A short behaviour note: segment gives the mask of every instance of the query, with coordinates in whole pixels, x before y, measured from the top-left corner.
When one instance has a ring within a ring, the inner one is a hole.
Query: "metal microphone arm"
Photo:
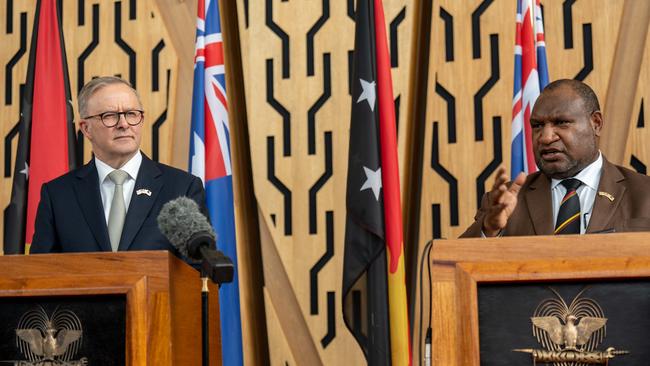
[[[188,255],[193,259],[202,260],[201,269],[202,275],[210,278],[215,283],[219,285],[226,283],[232,282],[234,275],[234,266],[231,259],[215,248],[215,244],[214,237],[204,232],[197,232],[190,237],[187,244]]]
[[[215,283],[219,285],[232,282],[234,274],[234,266],[232,260],[221,252],[215,249],[212,249],[206,246],[200,246],[199,249],[202,258],[201,269],[202,275],[210,278]]]

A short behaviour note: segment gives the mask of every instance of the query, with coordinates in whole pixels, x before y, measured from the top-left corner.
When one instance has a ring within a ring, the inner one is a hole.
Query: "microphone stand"
[[[214,242],[209,243],[210,238],[206,238],[203,233],[200,232],[194,235],[195,237],[188,245],[188,252],[192,258],[202,258],[201,262],[202,300],[202,352],[203,366],[209,366],[209,301],[208,278],[219,286],[223,283],[232,282],[234,274],[234,266],[231,260],[218,250],[207,247],[214,245]],[[206,240],[208,241],[206,246]]]
[[[209,366],[209,297],[208,282],[208,278],[206,274],[202,273],[201,275],[202,287],[201,293],[202,311],[202,366]]]

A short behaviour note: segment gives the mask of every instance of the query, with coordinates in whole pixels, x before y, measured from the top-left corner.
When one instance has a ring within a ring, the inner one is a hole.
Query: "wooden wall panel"
[[[190,126],[189,121],[193,83],[195,43],[195,32],[188,31],[195,28],[198,2],[194,1],[160,0],[156,0],[157,8],[168,32],[170,44],[179,56],[176,70],[172,74],[172,78],[181,81],[173,83],[176,87],[170,91],[170,105],[174,110],[173,114],[171,109],[167,115],[171,120],[183,122],[175,124],[171,144],[172,149],[168,150],[171,155],[170,164],[181,169],[186,169],[188,165],[189,137]],[[230,50],[226,49],[227,57]],[[225,28],[227,23],[223,23]]]
[[[490,176],[510,153],[503,147],[509,145],[509,128],[512,92],[515,4],[507,1],[487,2],[478,1],[470,2],[442,1],[433,4],[431,18],[431,42],[429,56],[429,75],[425,126],[422,189],[420,212],[420,244],[434,237],[454,237],[460,234],[468,224],[477,207],[477,200],[483,193]],[[504,27],[508,20],[512,19],[513,27]]]
[[[648,112],[650,97],[650,38],[646,38],[646,41],[643,54],[643,60],[640,71],[638,75],[638,83],[634,100],[634,104],[630,121],[628,121],[629,125],[629,131],[623,157],[622,164],[632,169],[644,174],[648,174],[648,165],[650,165],[650,148],[648,143],[650,140],[650,128],[645,128],[650,121],[650,115]],[[616,121],[606,121],[606,128],[611,128],[616,125]]]
[[[278,337],[273,341],[274,350],[271,354],[275,357],[269,360],[269,365],[280,365],[284,364],[293,365],[299,365],[293,358],[292,353],[287,340],[289,337],[285,334],[280,326],[281,323],[277,316],[277,312],[275,308],[273,308],[273,303],[266,289],[264,290],[264,304],[266,307],[267,321],[269,329],[267,333],[275,335]]]
[[[260,226],[267,227],[270,233],[271,251],[281,258],[281,266],[274,268],[274,276],[286,276],[292,287],[283,289],[282,297],[295,297],[301,310],[292,317],[302,317],[313,339],[304,348],[292,343],[295,339],[285,339],[279,329],[286,329],[282,315],[267,314],[270,360],[298,360],[298,355],[291,353],[298,346],[301,352],[309,352],[314,343],[322,364],[359,364],[363,362],[361,350],[343,324],[341,308],[341,280],[345,223],[345,197],[350,116],[349,69],[354,41],[353,1],[322,1],[308,2],[267,0],[263,2],[239,2],[240,28],[254,188],[260,214]],[[394,94],[398,104],[400,149],[403,160],[408,127],[407,114],[413,17],[409,1],[384,1],[387,23],[387,33],[391,36]],[[272,289],[267,285],[267,310],[281,311]],[[264,248],[265,281],[268,281],[269,252]]]
[[[550,79],[573,78],[584,81],[592,87],[598,96],[602,107],[607,96],[607,89],[612,66],[624,1],[618,0],[603,2],[596,0],[584,0],[572,2],[556,1],[544,1],[545,32]],[[565,28],[565,24],[571,24],[570,28]]]
[[[605,129],[601,141],[601,149],[608,155],[609,159],[617,163],[624,163],[626,159],[625,150],[631,128],[631,122],[634,118],[634,106],[636,101],[644,96],[637,93],[640,79],[641,67],[646,61],[644,59],[648,29],[650,22],[650,3],[645,2],[625,1],[622,17],[625,21],[620,22],[619,31],[614,60],[610,77],[610,83],[608,87],[608,92],[604,107],[604,119],[607,123],[613,122],[614,128]]]

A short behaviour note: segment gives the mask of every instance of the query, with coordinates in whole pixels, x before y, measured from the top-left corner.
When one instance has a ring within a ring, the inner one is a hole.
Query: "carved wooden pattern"
[[[303,317],[311,340],[303,340],[308,346],[302,347],[300,354],[315,349],[322,364],[333,364],[343,361],[350,364],[364,363],[360,349],[343,323],[341,307],[341,285],[343,242],[345,226],[345,192],[351,103],[350,86],[352,55],[354,43],[354,2],[324,0],[311,2],[266,0],[262,2],[239,2],[239,11],[253,177],[261,224],[270,232],[270,247],[281,259],[281,265],[272,271],[285,272],[290,282],[281,297],[296,297],[299,309],[280,308],[280,299],[275,300],[272,291],[267,287],[266,305],[271,363],[300,362],[297,347],[288,342],[282,313],[291,312],[291,317]],[[406,1],[384,1],[392,57],[394,96],[399,118],[400,151],[404,157],[404,142],[408,124],[406,118],[413,20],[412,6]]]

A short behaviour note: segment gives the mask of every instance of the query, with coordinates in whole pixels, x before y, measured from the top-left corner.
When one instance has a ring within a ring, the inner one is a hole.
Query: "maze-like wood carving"
[[[301,354],[314,349],[323,364],[341,363],[358,364],[363,362],[363,355],[343,323],[340,294],[345,213],[345,193],[351,100],[350,90],[352,54],[354,39],[354,1],[340,2],[325,0],[309,3],[289,1],[267,0],[261,2],[241,2],[239,9],[251,152],[256,197],[262,223],[270,232],[272,249],[281,259],[281,267],[272,270],[286,273],[289,283],[280,295],[267,286],[266,306],[271,364],[300,363]],[[395,101],[399,117],[400,151],[404,154],[404,134],[407,129],[406,114],[413,14],[406,1],[385,1],[387,35],[390,39]],[[285,312],[292,312],[291,317],[303,317],[310,346],[291,345]],[[298,309],[285,308],[278,297],[295,297]],[[272,276],[265,267],[265,277]]]

